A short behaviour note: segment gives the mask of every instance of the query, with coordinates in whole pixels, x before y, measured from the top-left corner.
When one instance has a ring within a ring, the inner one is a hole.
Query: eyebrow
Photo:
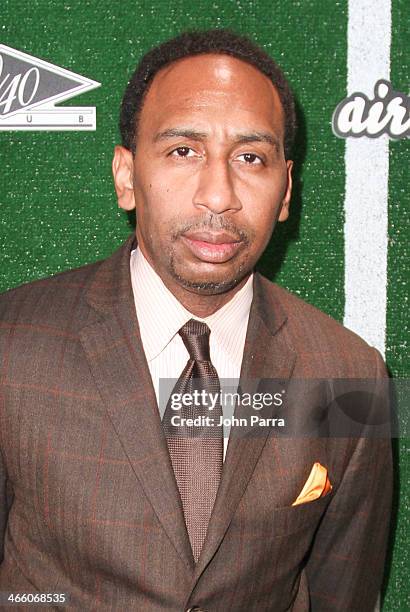
[[[175,137],[182,137],[187,138],[192,140],[201,141],[207,139],[207,134],[194,130],[182,128],[170,128],[156,134],[154,138],[154,143],[162,140],[171,139]]]
[[[259,142],[265,142],[272,146],[278,151],[280,151],[280,142],[278,138],[272,134],[268,132],[258,132],[246,133],[237,135],[234,140],[240,144],[244,143]]]
[[[231,139],[234,144],[243,144],[255,142],[264,142],[272,146],[278,151],[280,151],[280,143],[279,139],[269,132],[255,131],[257,132],[241,133],[237,134]],[[170,128],[156,134],[154,138],[154,143],[164,140],[171,139],[177,137],[181,137],[197,141],[203,141],[207,139],[209,134],[188,128]]]

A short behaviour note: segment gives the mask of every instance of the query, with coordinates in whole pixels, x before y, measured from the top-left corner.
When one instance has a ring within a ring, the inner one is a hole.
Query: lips
[[[243,246],[243,242],[235,236],[227,232],[214,232],[202,230],[200,231],[187,232],[181,236],[183,242],[194,256],[204,262],[215,263],[223,263],[230,260]]]
[[[191,240],[213,244],[219,245],[222,244],[230,244],[241,241],[238,238],[226,232],[212,232],[203,230],[199,231],[187,232],[183,236]]]

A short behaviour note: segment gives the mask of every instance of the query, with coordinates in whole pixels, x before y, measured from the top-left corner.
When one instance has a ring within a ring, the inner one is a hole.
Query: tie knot
[[[198,361],[210,361],[209,339],[210,331],[209,326],[199,320],[191,319],[180,328],[179,333],[189,354],[191,359]]]

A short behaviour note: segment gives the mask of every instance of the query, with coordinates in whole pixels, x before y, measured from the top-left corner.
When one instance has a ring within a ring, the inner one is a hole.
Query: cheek
[[[237,183],[237,191],[243,206],[242,210],[244,218],[247,218],[252,225],[259,230],[269,227],[276,219],[284,197],[287,182],[285,172],[274,170],[264,175],[260,174],[249,177],[247,181],[243,180]]]
[[[140,190],[143,202],[143,209],[153,217],[157,217],[165,219],[174,217],[187,208],[192,200],[191,187],[189,183],[181,173],[172,172],[166,165],[158,168],[153,164],[152,170],[148,176],[144,176],[140,184]]]
[[[247,205],[242,207],[242,218],[244,223],[253,233],[256,242],[259,244],[263,243],[270,235],[276,220],[279,209],[277,202],[270,197],[269,198],[265,197],[254,197]]]
[[[160,180],[152,180],[152,182],[145,185],[136,201],[137,215],[137,226],[139,222],[140,231],[144,236],[149,237],[151,242],[157,249],[162,250],[170,243],[172,235],[181,224],[193,218],[197,212],[190,202],[189,195],[181,190],[174,190],[163,178]]]
[[[157,225],[166,214],[168,208],[167,203],[168,198],[165,189],[155,181],[153,176],[143,182],[139,180],[134,190],[137,220],[141,226],[147,227],[153,225]]]

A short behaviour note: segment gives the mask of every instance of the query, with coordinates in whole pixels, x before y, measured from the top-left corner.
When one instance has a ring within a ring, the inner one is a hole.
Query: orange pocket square
[[[327,474],[327,469],[319,463],[317,461],[313,466],[308,478],[301,492],[297,498],[293,503],[292,506],[294,506],[315,500],[326,495],[332,488],[330,481]]]

